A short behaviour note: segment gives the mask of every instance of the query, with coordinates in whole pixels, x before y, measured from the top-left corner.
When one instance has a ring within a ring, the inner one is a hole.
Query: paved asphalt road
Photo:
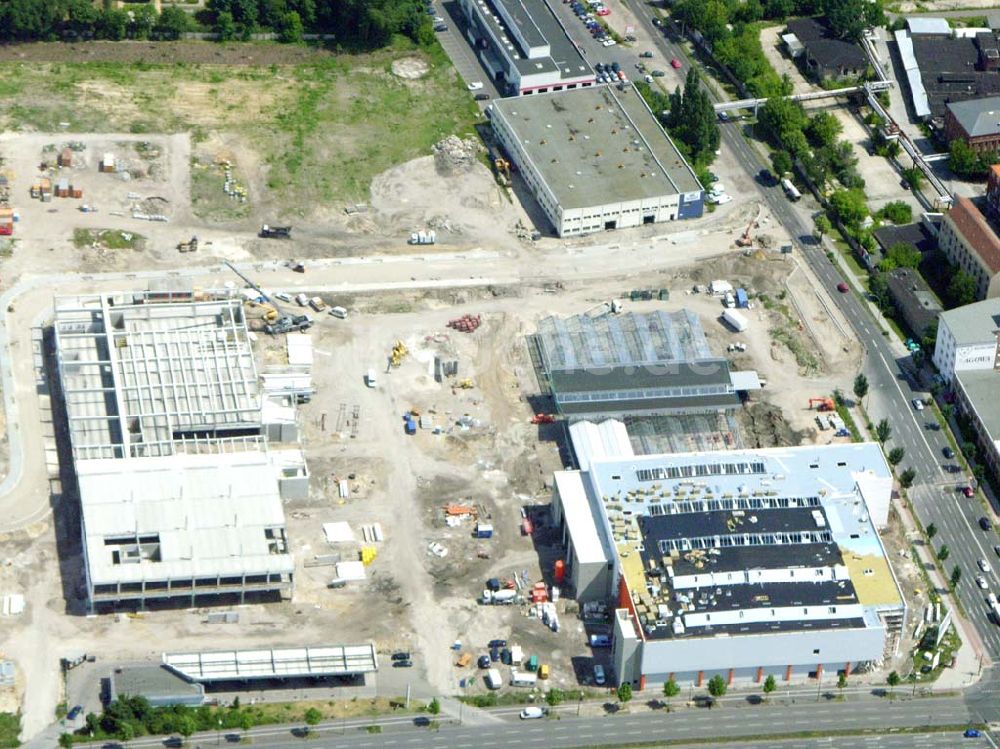
[[[717,737],[720,741],[772,734],[776,730],[787,733],[829,730],[880,729],[887,725],[898,727],[960,726],[972,719],[962,697],[888,701],[846,702],[805,700],[801,705],[764,705],[753,708],[690,709],[671,713],[649,712],[583,718],[567,717],[549,720],[526,722],[514,719],[506,724],[471,726],[442,725],[439,730],[413,726],[412,719],[394,718],[384,723],[379,734],[368,733],[360,723],[323,726],[305,741],[283,726],[253,730],[253,744],[279,749],[284,747],[332,749],[338,747],[411,747],[415,749],[477,749],[481,747],[510,745],[515,739],[518,747],[544,749],[613,745],[628,746],[629,742],[675,741]],[[910,737],[905,741],[871,736],[782,742],[779,746],[838,747],[954,746],[962,740],[959,729],[953,728],[946,733],[950,740],[938,741],[938,737]],[[191,738],[190,745],[208,748],[219,740],[226,745],[225,734],[210,733]],[[162,746],[161,741],[151,739],[129,742],[131,748]]]
[[[1000,567],[1000,560],[991,548],[1000,541],[994,532],[982,532],[977,523],[983,512],[978,499],[967,499],[955,490],[963,475],[946,472],[943,451],[949,444],[944,431],[932,431],[927,425],[936,422],[930,410],[915,411],[912,399],[929,395],[905,372],[912,371],[910,359],[898,343],[893,347],[868,308],[868,304],[853,293],[842,294],[835,291],[836,284],[843,279],[839,269],[828,260],[823,249],[813,241],[811,217],[786,199],[779,187],[757,186],[771,211],[798,242],[807,261],[853,329],[866,351],[864,370],[870,384],[870,394],[865,404],[874,423],[885,417],[892,427],[892,437],[887,447],[903,447],[906,453],[901,466],[916,469],[917,479],[910,493],[917,514],[924,527],[934,522],[939,532],[933,543],[947,545],[951,551],[945,566],[949,572],[956,564],[963,570],[958,595],[991,660],[1000,659],[1000,628],[987,618],[986,592],[976,587],[977,560],[985,557],[993,568]],[[739,121],[721,125],[723,142],[751,176],[768,166],[743,136]],[[660,32],[656,43],[667,56],[681,56],[681,51],[668,35]],[[650,32],[655,31],[650,8],[642,3],[633,9]],[[1000,594],[1000,584],[994,570],[987,578],[992,589]]]

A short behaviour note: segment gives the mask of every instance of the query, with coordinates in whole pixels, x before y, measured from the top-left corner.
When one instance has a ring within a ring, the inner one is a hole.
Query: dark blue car
[[[965,738],[977,738],[981,736],[981,732],[974,728],[967,728],[963,734]]]

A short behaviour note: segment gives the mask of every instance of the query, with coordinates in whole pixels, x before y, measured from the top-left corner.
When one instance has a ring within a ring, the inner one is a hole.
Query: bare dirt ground
[[[92,41],[84,43],[43,42],[12,45],[0,45],[0,61],[29,62],[98,62],[168,64],[180,63],[255,66],[277,64],[303,64],[333,57],[333,53],[319,48],[289,45],[241,43],[163,42],[124,41],[119,42]]]
[[[785,29],[784,25],[763,28],[760,33],[760,40],[766,57],[774,70],[780,75],[787,74],[793,82],[793,93],[797,94],[817,91],[821,88],[803,76],[793,61],[786,55],[784,43],[781,39],[781,32]]]

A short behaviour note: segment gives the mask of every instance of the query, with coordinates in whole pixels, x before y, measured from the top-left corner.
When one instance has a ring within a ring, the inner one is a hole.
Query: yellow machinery
[[[377,555],[377,549],[373,546],[363,546],[360,551],[360,559],[364,566],[369,566],[375,559]]]
[[[467,378],[461,380],[456,383],[456,387],[460,389],[470,389],[474,387],[472,379]]]
[[[402,361],[408,354],[408,350],[404,343],[400,340],[397,340],[393,345],[390,356],[391,365],[394,367],[398,367],[401,365]]]

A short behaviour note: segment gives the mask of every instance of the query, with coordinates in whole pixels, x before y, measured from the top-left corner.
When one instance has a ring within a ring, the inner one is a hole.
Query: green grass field
[[[0,63],[0,129],[38,131],[164,133],[191,132],[195,143],[211,142],[214,134],[251,152],[262,176],[268,207],[303,216],[317,203],[365,201],[372,177],[390,167],[428,153],[431,145],[449,134],[470,135],[481,114],[440,47],[420,49],[402,40],[389,48],[365,55],[316,55],[314,63],[290,65],[232,66],[180,62],[173,65],[106,63]],[[430,69],[422,78],[407,81],[391,73],[392,61],[402,57],[420,58]]]

